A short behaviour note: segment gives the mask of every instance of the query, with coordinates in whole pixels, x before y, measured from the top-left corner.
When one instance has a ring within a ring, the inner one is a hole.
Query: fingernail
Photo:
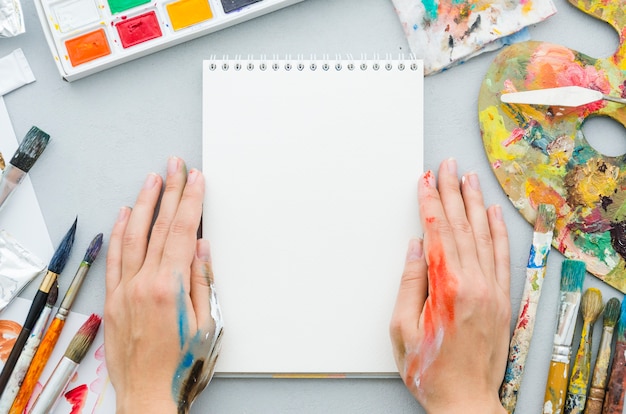
[[[154,173],[150,173],[145,180],[143,188],[146,189],[150,189],[154,187],[156,183],[156,174]]]
[[[473,190],[478,191],[480,190],[480,186],[477,174],[473,173],[470,173],[466,175],[469,182],[470,186]]]
[[[500,205],[495,205],[494,208],[494,214],[497,220],[503,221],[503,218],[502,209]]]
[[[118,214],[117,221],[120,222],[125,221],[129,214],[131,208],[124,206],[122,207],[121,207]]]
[[[406,257],[406,261],[409,262],[416,261],[422,259],[423,255],[422,239],[411,239],[409,245]]]
[[[168,160],[167,168],[168,172],[168,175],[172,175],[178,172],[180,164],[180,159],[176,157],[170,157]]]
[[[447,169],[450,174],[456,176],[457,174],[457,163],[455,159],[453,158],[449,158],[446,162]]]
[[[210,243],[206,240],[199,239],[198,241],[196,254],[199,260],[206,262],[211,262],[211,260]]]
[[[188,185],[189,184],[193,184],[197,179],[199,175],[199,171],[195,169],[193,169],[189,172],[187,180]]]

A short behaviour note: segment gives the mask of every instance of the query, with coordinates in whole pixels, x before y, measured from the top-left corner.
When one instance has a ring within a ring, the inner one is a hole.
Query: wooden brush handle
[[[591,387],[589,393],[586,404],[584,414],[602,414],[602,408],[605,395],[605,390],[601,388]]]
[[[569,363],[551,361],[548,376],[545,395],[544,397],[543,414],[553,414],[562,413],[564,405],[568,382]]]
[[[591,387],[589,391],[584,413],[587,414],[600,414],[602,411],[602,407],[605,395],[605,389],[607,381],[607,377],[608,367],[611,355],[611,345],[613,334],[613,327],[604,326],[592,378]]]
[[[510,344],[509,353],[505,375],[503,383],[500,389],[500,399],[502,404],[509,414],[514,412],[516,404],[518,391],[520,387],[527,357],[534,329],[538,304],[540,297],[542,284],[545,276],[546,268],[543,267],[539,268],[528,268],[526,280],[520,308],[515,329]]]
[[[610,376],[603,408],[603,414],[622,414],[623,410],[625,390],[626,390],[626,342],[619,341],[616,343],[613,363]]]
[[[583,412],[586,400],[587,389],[589,385],[591,358],[591,350],[592,324],[590,321],[586,320],[583,325],[581,335],[581,341],[576,356],[570,379],[564,413],[567,414],[580,414]]]
[[[30,399],[34,389],[43,370],[46,365],[53,350],[57,342],[64,324],[64,320],[54,318],[50,326],[41,342],[39,347],[24,378],[23,382],[10,410],[9,414],[22,414]]]
[[[564,412],[566,414],[582,414],[585,406],[586,400],[586,395],[580,394],[573,394],[568,392],[566,399],[565,407]]]
[[[21,331],[0,374],[0,394],[3,392],[11,376],[16,363],[30,334],[31,331],[44,308],[47,300],[48,293],[38,290],[34,298]]]

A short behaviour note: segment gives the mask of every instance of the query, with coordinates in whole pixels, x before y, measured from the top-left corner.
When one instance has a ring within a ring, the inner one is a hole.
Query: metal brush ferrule
[[[581,295],[580,292],[561,292],[561,298],[557,328],[555,333],[554,340],[554,345],[565,345],[570,348],[573,339],[580,302]]]
[[[552,361],[557,362],[565,363],[569,363],[571,355],[571,347],[564,345],[556,345],[556,343],[553,347],[552,356]]]
[[[59,313],[63,309],[68,310],[70,309],[77,295],[84,280],[86,275],[90,268],[89,264],[82,261],[63,299],[59,308]]]
[[[0,177],[0,210],[5,203],[5,202],[13,192],[23,179],[27,173],[9,163],[3,171]]]
[[[48,270],[43,280],[40,285],[39,290],[48,294],[53,285],[57,280],[58,274],[55,273],[49,270]]]

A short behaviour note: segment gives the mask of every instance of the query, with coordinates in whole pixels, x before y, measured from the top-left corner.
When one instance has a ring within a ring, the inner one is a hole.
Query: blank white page
[[[315,374],[388,374],[396,372],[388,330],[409,239],[420,235],[416,188],[423,166],[423,76],[421,61],[401,61],[381,62],[377,71],[374,61],[330,61],[325,69],[323,61],[287,61],[267,62],[264,70],[260,61],[214,61],[203,62],[203,168],[207,181],[202,234],[211,241],[216,287],[225,323],[222,347],[216,370],[218,374]]]

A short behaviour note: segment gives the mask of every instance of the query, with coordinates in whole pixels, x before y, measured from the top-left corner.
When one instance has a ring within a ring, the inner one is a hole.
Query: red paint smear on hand
[[[429,261],[428,274],[428,297],[424,306],[421,321],[424,337],[416,352],[408,354],[405,368],[406,384],[417,385],[416,381],[425,375],[430,366],[436,361],[439,352],[442,330],[444,335],[453,331],[455,318],[455,310],[458,282],[456,277],[448,268],[442,244],[439,240],[435,240],[429,249],[428,256]]]
[[[86,384],[82,384],[65,393],[64,395],[69,404],[73,406],[70,414],[81,414],[87,400],[88,388]]]
[[[435,328],[433,324],[433,313],[434,311],[444,326],[447,330],[453,325],[455,313],[455,303],[457,295],[457,280],[455,275],[450,272],[447,266],[446,259],[443,248],[440,241],[435,241],[431,246],[428,253],[429,262],[428,271],[428,297],[425,309],[424,327],[428,333],[434,334]]]

